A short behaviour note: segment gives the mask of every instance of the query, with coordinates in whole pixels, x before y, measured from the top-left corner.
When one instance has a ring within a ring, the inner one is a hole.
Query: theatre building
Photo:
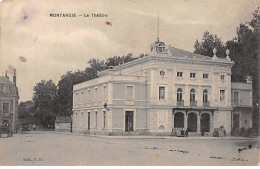
[[[233,108],[232,104],[231,85],[231,68],[235,62],[230,60],[228,49],[226,58],[218,58],[216,54],[218,50],[213,50],[214,56],[210,57],[188,52],[167,45],[159,40],[152,44],[148,55],[138,59],[112,68],[98,73],[99,77],[73,86],[73,123],[72,128],[73,132],[77,132],[95,134],[120,135],[134,134],[163,135],[169,135],[174,130],[188,130],[190,135],[199,135],[203,132],[211,136],[215,128],[224,127],[227,132],[227,136],[231,134],[232,122],[232,112]],[[244,118],[241,114],[239,118]]]

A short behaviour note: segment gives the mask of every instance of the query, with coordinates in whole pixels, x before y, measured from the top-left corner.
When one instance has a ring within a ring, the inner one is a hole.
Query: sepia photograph
[[[256,166],[260,165],[259,85],[260,49],[260,0],[254,0],[48,0],[0,0],[0,166]]]

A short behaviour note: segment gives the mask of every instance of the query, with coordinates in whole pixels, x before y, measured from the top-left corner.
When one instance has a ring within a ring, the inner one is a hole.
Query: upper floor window
[[[190,73],[190,78],[196,78],[196,73]]]
[[[210,74],[207,74],[203,73],[203,79],[208,79],[209,75]]]
[[[134,100],[134,96],[133,89],[134,91],[133,86],[126,86],[126,100],[130,101],[128,100]]]
[[[83,105],[84,101],[84,92],[82,90],[81,95],[81,102]]]
[[[97,101],[97,96],[98,98],[97,91],[97,86],[95,89],[94,97],[94,101]]]
[[[223,76],[222,74],[220,77],[221,80],[224,80],[225,78],[224,74]]]
[[[5,114],[9,113],[9,103],[3,103],[3,113]]]
[[[205,88],[205,90],[203,90],[203,102],[208,102],[208,92]]]
[[[164,100],[165,98],[165,87],[164,86],[160,86],[159,89],[159,100]]]
[[[75,93],[75,99],[74,97],[75,103],[75,104],[79,104],[78,101],[78,93]]]
[[[223,101],[221,102],[225,101],[225,90],[220,90],[220,101]]]
[[[103,86],[103,101],[105,101],[106,97],[106,86]]]
[[[190,101],[195,101],[195,89],[191,89],[190,92]]]
[[[177,77],[183,77],[183,72],[177,72]]]
[[[87,102],[90,103],[91,95],[90,89],[88,89],[87,98]]]
[[[179,88],[177,90],[177,101],[182,101],[182,90],[183,89]]]
[[[161,44],[159,44],[159,52],[162,52],[163,50],[163,45]]]
[[[239,103],[239,92],[234,92],[234,103],[237,104]]]

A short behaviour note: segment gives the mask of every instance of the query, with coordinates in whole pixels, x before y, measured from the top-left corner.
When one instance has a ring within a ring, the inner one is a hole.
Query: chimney
[[[7,71],[5,71],[5,76],[8,80],[9,78],[8,74],[7,76]]]
[[[252,76],[246,76],[246,81],[248,84],[252,84],[252,79],[253,81]]]
[[[16,86],[16,69],[14,69],[13,80],[13,82]]]

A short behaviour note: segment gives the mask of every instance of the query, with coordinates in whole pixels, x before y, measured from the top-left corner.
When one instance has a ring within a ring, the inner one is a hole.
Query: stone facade
[[[17,127],[18,111],[18,101],[19,97],[18,94],[18,90],[16,86],[16,75],[14,74],[13,78],[13,82],[10,81],[8,76],[0,76],[0,125],[11,124],[12,126],[13,131],[16,131]]]
[[[125,134],[130,132],[140,134],[169,135],[174,130],[188,130],[190,134],[201,134],[201,132],[212,134],[213,130],[222,126],[226,129],[228,135],[230,135],[232,123],[231,114],[233,109],[232,105],[231,84],[231,68],[235,62],[230,60],[228,50],[226,58],[217,58],[215,49],[213,50],[214,56],[210,57],[184,51],[164,44],[158,40],[151,45],[151,53],[147,56],[138,59],[112,68],[98,73],[99,77],[96,79],[77,84],[73,86],[73,132],[81,132],[97,134]]]

